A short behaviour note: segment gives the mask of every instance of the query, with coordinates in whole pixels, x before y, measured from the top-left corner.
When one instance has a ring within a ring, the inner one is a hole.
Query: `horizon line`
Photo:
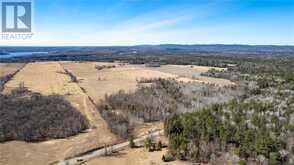
[[[277,46],[281,47],[283,46],[288,47],[286,46],[293,47],[294,47],[294,45],[289,44],[223,44],[219,43],[209,44],[181,44],[169,43],[166,43],[162,44],[143,44],[125,45],[0,45],[0,47],[128,47],[145,46],[159,46],[168,45],[189,46]]]

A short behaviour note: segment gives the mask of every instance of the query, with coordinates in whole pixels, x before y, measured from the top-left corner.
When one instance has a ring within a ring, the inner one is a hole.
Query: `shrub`
[[[158,141],[157,146],[157,150],[161,151],[163,147],[162,142],[160,141]]]
[[[146,149],[150,152],[154,151],[153,147],[153,143],[152,139],[148,137],[148,138],[145,139],[144,144],[145,149]]]
[[[98,70],[109,69],[114,68],[117,66],[113,65],[97,65],[94,67]]]
[[[129,142],[130,148],[135,148],[136,146],[134,142],[134,137],[132,136],[129,137]]]
[[[238,164],[241,165],[246,165],[247,164],[245,160],[240,160]]]
[[[165,162],[170,162],[175,160],[175,157],[169,152],[168,152],[162,156],[162,161]]]

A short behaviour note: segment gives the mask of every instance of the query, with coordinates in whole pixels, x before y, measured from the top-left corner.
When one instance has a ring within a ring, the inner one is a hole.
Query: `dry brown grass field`
[[[235,84],[230,81],[225,79],[216,78],[201,76],[200,74],[204,72],[206,72],[210,69],[222,70],[226,70],[226,68],[210,67],[202,66],[182,65],[164,65],[160,67],[149,68],[156,71],[164,72],[162,73],[167,73],[175,75],[177,75],[179,80],[186,81],[191,81],[191,78],[193,81],[205,83],[216,84],[222,86],[227,85],[231,85]]]
[[[10,74],[12,74],[18,70],[19,69],[21,68],[26,64],[22,63],[0,63],[0,77]]]

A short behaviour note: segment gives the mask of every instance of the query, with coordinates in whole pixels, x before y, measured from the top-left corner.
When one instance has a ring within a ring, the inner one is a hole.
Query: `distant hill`
[[[151,48],[156,49],[154,48],[161,49],[171,49],[186,50],[205,51],[250,51],[250,52],[254,51],[258,51],[263,52],[261,51],[268,52],[294,52],[294,46],[287,46],[267,45],[226,45],[222,44],[202,45],[188,45],[168,44],[163,44],[161,45],[139,45],[134,47],[139,48]]]
[[[149,57],[151,56],[155,58],[159,57],[168,56],[202,56],[241,56],[245,57],[256,56],[294,56],[294,46],[261,45],[224,45],[220,44],[208,45],[188,45],[166,44],[160,45],[146,45],[124,46],[81,46],[59,47],[0,47],[0,52],[6,52],[10,53],[21,52],[48,52],[48,54],[37,54],[22,56],[3,58],[0,55],[0,62],[10,61],[41,60],[68,60],[79,61],[83,60],[90,61],[109,61],[127,59],[132,59],[140,57]]]
[[[139,50],[150,49],[165,50],[179,50],[202,51],[214,51],[219,52],[217,51],[225,52],[244,51],[253,52],[257,51],[258,52],[294,52],[294,46],[289,46],[267,45],[226,45],[222,44],[200,45],[202,44],[196,45],[189,45],[169,44],[163,44],[159,45],[146,45],[124,46],[80,46],[58,47],[53,47],[55,46],[49,47],[0,47],[0,52],[57,52],[64,51],[77,52],[87,52],[92,51],[90,52],[101,51],[116,51]]]

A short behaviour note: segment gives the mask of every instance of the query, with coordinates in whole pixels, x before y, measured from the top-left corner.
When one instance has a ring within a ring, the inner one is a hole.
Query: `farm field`
[[[159,71],[165,73],[174,74],[172,75],[177,75],[179,80],[187,81],[191,81],[190,79],[194,80],[194,81],[206,83],[216,84],[221,86],[228,85],[232,85],[234,84],[230,81],[225,79],[215,78],[210,77],[202,76],[199,74],[206,72],[211,69],[215,69],[220,71],[222,70],[226,70],[226,68],[209,67],[203,66],[182,65],[181,65],[164,65],[160,67],[154,67],[152,68],[150,67],[151,70]]]
[[[26,64],[22,63],[0,63],[0,77],[10,74],[12,74],[18,70],[19,69],[21,68]]]
[[[17,87],[23,82],[24,86],[35,92],[39,92],[44,95],[55,94],[63,95],[76,108],[89,119],[91,127],[86,133],[83,133],[76,136],[65,139],[55,140],[50,140],[45,142],[35,143],[30,143],[13,141],[1,144],[0,145],[1,154],[0,159],[0,164],[17,164],[17,162],[24,162],[21,164],[48,164],[58,160],[84,152],[92,148],[96,148],[104,145],[105,144],[111,144],[116,142],[119,138],[110,132],[105,122],[101,117],[98,111],[96,111],[95,107],[79,87],[77,84],[72,82],[69,76],[65,74],[64,70],[58,62],[39,62],[35,63],[29,63],[8,82],[5,86],[4,93],[8,93],[12,89]]]

